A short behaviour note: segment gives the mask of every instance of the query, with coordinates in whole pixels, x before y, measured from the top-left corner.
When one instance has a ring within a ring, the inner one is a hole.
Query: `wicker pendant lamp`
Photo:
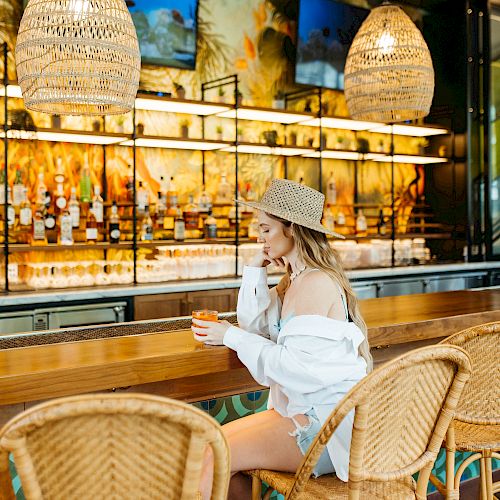
[[[434,72],[430,53],[421,33],[412,21],[400,7],[385,3],[373,9],[361,26],[351,45],[346,62],[344,77],[345,96],[350,114],[355,119],[379,121],[392,123],[424,117],[429,113],[434,89]]]
[[[16,46],[16,61],[18,81],[21,88],[26,108],[51,114],[70,115],[106,115],[126,113],[132,109],[139,85],[140,69],[140,56],[138,40],[133,22],[124,0],[29,0],[21,21]]]

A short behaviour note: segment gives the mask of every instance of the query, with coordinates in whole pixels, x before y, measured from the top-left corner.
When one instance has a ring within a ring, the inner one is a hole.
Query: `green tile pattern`
[[[265,410],[267,403],[269,392],[268,390],[264,390],[232,396],[193,403],[194,406],[204,411],[213,417],[222,425],[242,417]],[[433,472],[440,480],[444,481],[445,475],[445,451],[441,450],[436,461]],[[11,457],[11,475],[17,500],[25,500],[24,494]],[[479,475],[479,462],[476,462],[468,467],[462,476],[462,480],[470,479]],[[456,459],[457,463],[456,468],[470,453],[457,453]],[[284,496],[274,493],[271,497],[272,500],[284,500]],[[500,469],[500,461],[494,459],[493,469]],[[429,485],[429,493],[436,490],[433,486]],[[265,491],[265,485],[263,485],[263,491]]]

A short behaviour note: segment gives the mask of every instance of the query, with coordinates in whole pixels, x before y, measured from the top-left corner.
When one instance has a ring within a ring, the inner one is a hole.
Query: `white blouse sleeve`
[[[282,330],[277,344],[267,339],[254,335],[234,326],[229,328],[224,337],[224,345],[236,351],[239,358],[259,384],[266,386],[276,384],[304,394],[314,392],[346,380],[359,380],[366,372],[366,364],[357,362],[357,349],[364,337],[355,325],[316,316],[298,316],[291,319]]]
[[[242,284],[239,293],[237,307],[237,317],[239,326],[248,332],[255,333],[275,340],[277,333],[277,326],[281,312],[281,302],[277,293],[276,288],[269,290],[267,282],[267,272],[266,268],[245,266],[243,271]]]

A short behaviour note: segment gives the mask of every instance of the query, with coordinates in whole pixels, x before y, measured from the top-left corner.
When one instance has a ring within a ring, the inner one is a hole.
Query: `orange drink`
[[[212,310],[203,309],[201,310],[196,310],[192,311],[192,318],[195,319],[199,319],[205,321],[218,321],[218,311]],[[203,336],[203,333],[198,335]]]

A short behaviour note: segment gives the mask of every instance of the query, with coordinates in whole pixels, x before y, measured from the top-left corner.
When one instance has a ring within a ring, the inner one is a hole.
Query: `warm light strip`
[[[313,153],[314,150],[305,148],[301,148],[283,147],[279,146],[275,147],[271,147],[263,145],[256,145],[244,144],[242,145],[238,145],[237,148],[238,153],[255,154],[269,155],[290,156],[299,156],[305,154]],[[232,152],[236,152],[236,146],[229,147],[223,151]]]
[[[136,139],[136,146],[141,147],[150,147],[176,149],[197,150],[217,150],[228,146],[228,143],[218,142],[190,141],[170,139],[152,138],[141,137]],[[129,140],[122,143],[123,146],[133,146],[133,140]]]
[[[45,131],[33,131],[9,130],[7,136],[10,139],[35,140],[57,142],[80,143],[85,144],[107,145],[120,143],[128,138],[124,136],[110,136],[89,134],[69,133]],[[4,138],[4,133],[0,131],[0,137]]]
[[[205,116],[222,112],[231,109],[227,106],[215,104],[206,104],[194,102],[188,102],[159,99],[136,98],[136,109],[141,110],[146,110],[166,112],[189,114],[201,116]]]
[[[20,86],[16,85],[8,85],[7,88],[7,96],[9,97],[18,98],[22,98],[22,94]],[[5,96],[5,88],[3,85],[0,89],[0,96]]]
[[[327,150],[322,152],[318,151],[309,154],[303,155],[304,157],[313,158],[335,159],[344,160],[362,160],[363,155],[359,153],[350,151],[333,151]]]
[[[219,117],[228,118],[236,118],[243,120],[250,120],[268,122],[283,124],[290,124],[297,123],[304,120],[305,118],[303,114],[298,114],[281,111],[270,111],[257,109],[243,108],[239,108],[236,110],[234,109],[217,114]]]
[[[395,124],[393,125],[384,125],[380,127],[370,128],[370,132],[390,134],[392,129],[395,135],[400,135],[418,137],[422,137],[436,135],[441,135],[449,133],[446,129],[429,127]]]
[[[437,157],[431,157],[411,155],[401,155],[395,154],[393,160],[396,163],[422,164],[446,163],[449,159]],[[390,155],[376,158],[373,158],[374,161],[384,162],[388,163],[392,161],[392,158]]]
[[[326,117],[316,118],[308,121],[306,120],[300,122],[300,125],[318,127],[321,125],[322,128],[327,128],[351,130],[358,130],[356,131],[368,130],[374,127],[382,127],[385,125],[383,123],[371,122],[347,119],[340,118]]]

